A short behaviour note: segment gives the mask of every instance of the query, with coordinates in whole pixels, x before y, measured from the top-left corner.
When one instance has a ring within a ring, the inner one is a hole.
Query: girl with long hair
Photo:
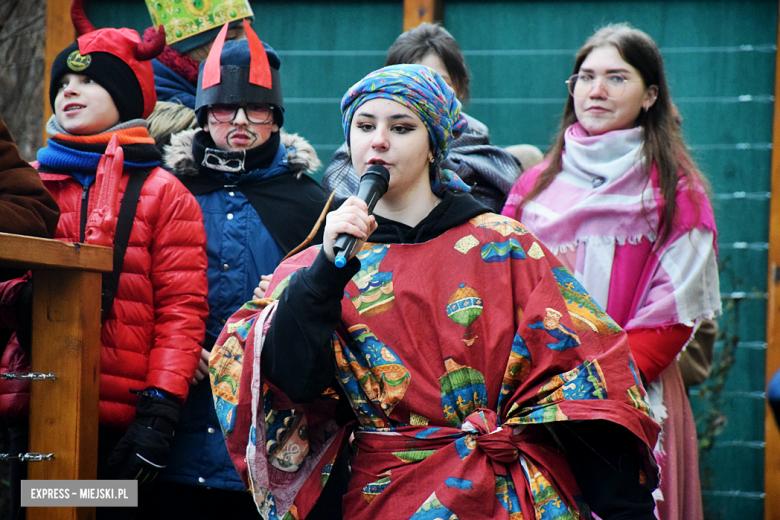
[[[680,133],[679,115],[671,100],[659,49],[648,35],[625,24],[615,24],[599,29],[577,53],[560,131],[544,162],[525,173],[514,187],[502,213],[520,221],[550,249],[616,322],[628,333],[630,350],[648,387],[654,417],[662,426],[661,440],[654,450],[663,476],[656,498],[660,520],[702,518],[695,424],[675,359],[701,322],[720,314],[715,220],[708,197],[708,183],[689,154]]]

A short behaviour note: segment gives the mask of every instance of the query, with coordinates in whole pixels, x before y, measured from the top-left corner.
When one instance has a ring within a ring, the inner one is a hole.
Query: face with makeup
[[[383,164],[391,174],[388,192],[382,199],[391,200],[422,189],[430,191],[429,167],[431,155],[428,132],[419,116],[409,108],[392,100],[381,98],[374,98],[364,103],[357,110],[350,125],[350,148],[353,166],[358,175],[362,176],[371,164]]]
[[[268,119],[260,123],[253,122],[252,107],[261,105],[222,105],[208,108],[207,126],[203,129],[210,134],[218,149],[228,151],[249,150],[260,146],[269,140],[272,133],[279,131],[279,127],[274,123],[273,110],[268,107]],[[232,117],[214,115],[217,110],[224,112],[232,112]],[[258,122],[264,118],[253,119]],[[250,109],[250,116],[246,113]]]
[[[658,87],[654,85],[647,87],[638,71],[624,60],[615,46],[608,44],[593,49],[583,61],[577,74],[581,79],[577,80],[576,85],[571,87],[576,117],[581,125],[592,135],[600,135],[611,131],[627,129],[636,126],[640,111],[648,109],[654,104],[658,94]]]

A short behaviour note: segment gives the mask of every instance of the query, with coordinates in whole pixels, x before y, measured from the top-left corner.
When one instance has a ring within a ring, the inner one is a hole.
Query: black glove
[[[180,405],[173,400],[165,397],[157,389],[147,389],[139,393],[135,419],[126,433],[119,442],[111,454],[107,462],[108,467],[117,479],[136,479],[141,484],[151,482],[157,475],[158,471],[166,467],[170,450],[170,444],[179,421]]]

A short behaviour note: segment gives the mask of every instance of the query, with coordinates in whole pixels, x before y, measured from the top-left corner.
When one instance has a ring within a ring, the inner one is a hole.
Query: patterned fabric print
[[[413,463],[422,461],[426,459],[432,455],[437,452],[434,450],[408,450],[404,451],[400,451],[394,452],[392,453],[401,460],[407,463]]]
[[[517,493],[514,483],[508,475],[495,475],[495,495],[501,505],[509,514],[509,520],[523,520],[523,516],[521,511]]]
[[[270,296],[271,299],[278,300],[281,294],[284,290],[289,284],[292,277],[295,273],[292,273],[283,279],[277,287],[275,288]]]
[[[652,416],[647,395],[647,393],[641,383],[638,375],[638,371],[635,363],[632,358],[629,362],[631,371],[635,381],[635,385],[627,390],[628,396],[632,403],[637,409],[646,414]]]
[[[470,219],[470,223],[479,228],[489,229],[495,231],[504,237],[514,234],[520,236],[527,234],[528,230],[520,223],[511,219],[491,213],[486,213]]]
[[[537,394],[537,399],[534,406],[521,409],[515,415],[511,409],[510,412],[515,417],[509,422],[516,424],[555,421],[568,419],[555,404],[567,400],[600,399],[607,399],[607,389],[604,375],[597,360],[585,361],[578,367],[568,372],[554,377],[546,384],[541,386]]]
[[[633,431],[646,446],[655,445],[658,429],[632,394],[638,387],[623,331],[602,334],[589,327],[579,330],[567,311],[575,299],[561,295],[563,286],[554,274],[560,264],[536,239],[511,219],[486,214],[421,245],[394,244],[380,253],[365,249],[364,270],[373,265],[373,273],[392,273],[394,305],[380,314],[363,315],[351,299],[360,292],[354,277],[344,290],[351,295],[342,300],[342,324],[333,340],[340,380],[360,425],[353,438],[357,453],[351,463],[350,491],[344,496],[344,515],[352,520],[428,518],[467,518],[471,520],[520,519],[562,519],[588,515],[577,506],[578,489],[548,431],[536,425],[545,421],[610,419]],[[304,517],[322,490],[322,479],[335,453],[328,451],[316,458],[327,435],[317,434],[314,420],[309,420],[310,453],[298,472],[277,480],[264,449],[251,456],[247,445],[228,445],[235,462],[244,457],[258,468],[268,467],[269,481],[254,479],[256,501],[268,511],[273,504],[279,516],[291,511]],[[500,243],[516,239],[528,256],[522,260],[509,258],[502,262],[485,262],[480,249],[468,243]],[[289,273],[312,263],[317,253],[310,249],[280,265],[274,278],[282,282]],[[646,479],[653,485],[656,477],[652,459],[648,459]],[[558,350],[549,348],[563,340],[579,346]],[[464,329],[474,335],[471,346],[463,340]],[[464,305],[447,306],[465,299],[472,304]],[[347,439],[350,432],[342,429],[339,439]],[[257,344],[252,333],[245,341]],[[381,263],[367,258],[379,255]],[[542,255],[530,255],[536,247]],[[563,335],[558,340],[549,331]]]
[[[366,244],[357,256],[361,263],[361,269],[353,279],[361,294],[352,298],[352,302],[360,315],[371,316],[387,311],[394,305],[395,301],[393,290],[392,272],[380,272],[379,267],[382,260],[388,252],[390,246],[383,244]]]
[[[508,259],[524,260],[526,258],[526,254],[522,247],[517,240],[511,239],[500,243],[492,242],[482,247],[481,254],[482,257],[485,262],[502,262]]]
[[[462,340],[467,346],[472,346],[477,339],[477,335],[473,334],[469,328],[474,321],[482,314],[483,308],[483,303],[479,294],[474,288],[462,283],[449,299],[447,303],[447,315],[452,321],[465,327],[465,329]]]
[[[580,514],[572,508],[567,507],[565,503],[561,498],[549,481],[533,464],[525,459],[521,461],[524,472],[529,482],[536,512],[536,519],[541,520],[576,520],[580,518]]]
[[[450,488],[455,488],[463,490],[468,490],[472,489],[474,483],[470,480],[463,479],[452,477],[450,477],[445,480],[445,485]]]
[[[533,329],[543,329],[554,339],[558,341],[555,343],[547,343],[546,346],[551,349],[560,351],[579,346],[580,341],[576,333],[559,321],[563,313],[551,308],[547,308],[545,317],[538,322],[527,325]]]
[[[460,518],[441,503],[434,492],[420,507],[416,513],[409,520],[457,520]]]
[[[244,355],[244,351],[238,337],[230,336],[224,345],[214,347],[213,362],[210,359],[209,374],[216,411],[223,434],[227,437],[233,431],[235,423],[235,409],[238,402],[238,394]],[[251,319],[245,322],[243,320],[229,326],[230,333],[237,333],[239,337],[245,339],[255,320]]]
[[[362,489],[363,499],[366,503],[370,504],[378,495],[388,487],[391,481],[390,477],[384,477],[379,480],[373,483],[365,485]]]
[[[534,242],[531,247],[528,251],[528,256],[536,260],[543,258],[545,256],[544,252],[540,246],[538,242]]]
[[[602,334],[613,334],[622,330],[604,311],[583,287],[565,267],[557,267],[553,271],[560,290],[566,301],[567,307],[577,330],[589,329]]]
[[[367,101],[378,98],[389,99],[407,107],[419,116],[428,131],[433,148],[435,164],[439,164],[447,157],[454,134],[460,134],[467,126],[467,122],[460,113],[461,106],[452,90],[437,73],[428,67],[417,65],[394,65],[372,72],[347,91],[342,100],[343,127],[347,143],[349,143],[351,122],[357,109]],[[457,192],[468,192],[471,188],[464,183],[452,171],[439,168],[438,173],[432,185],[432,190],[438,194],[446,190]]]
[[[461,460],[465,459],[476,447],[476,441],[474,435],[467,435],[456,440],[454,444],[457,452]]]
[[[522,337],[516,333],[513,341],[512,348],[502,384],[501,395],[499,399],[498,413],[500,415],[509,397],[523,380],[527,377],[531,370],[532,361],[530,351],[527,347]]]
[[[308,437],[308,427],[306,419],[302,413],[295,410],[270,410],[266,415],[266,449],[270,463],[282,471],[293,472],[298,470],[309,452]],[[270,403],[271,399],[266,398],[266,403]]]
[[[481,244],[478,239],[472,235],[468,235],[457,241],[453,249],[465,255],[473,248]]]
[[[477,409],[486,407],[488,402],[484,376],[478,371],[472,368],[459,365],[451,358],[446,358],[445,363],[446,373],[439,378],[441,389],[442,408],[447,424],[454,427],[459,427],[468,416]]]
[[[356,325],[348,329],[355,343],[355,353],[350,349],[343,349],[339,342],[333,342],[342,383],[363,427],[383,428],[388,426],[385,419],[378,414],[375,407],[379,407],[385,415],[389,416],[396,404],[401,401],[410,383],[411,375],[400,359],[391,348],[384,344],[364,325]]]
[[[295,506],[281,517],[278,516],[277,505],[272,494],[268,492],[261,495],[262,500],[257,503],[262,504],[258,507],[258,511],[263,518],[270,520],[299,520]],[[257,500],[257,494],[256,496],[256,502]]]

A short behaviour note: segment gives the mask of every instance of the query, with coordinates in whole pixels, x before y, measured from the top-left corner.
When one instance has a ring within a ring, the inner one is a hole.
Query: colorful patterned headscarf
[[[447,157],[452,140],[466,129],[467,122],[460,112],[462,106],[455,96],[454,92],[436,72],[426,66],[405,64],[385,67],[371,73],[349,89],[342,99],[343,126],[346,139],[349,144],[351,122],[357,109],[365,102],[377,98],[384,98],[400,103],[415,112],[420,118],[428,131],[433,147],[434,162],[437,166],[437,172],[431,187],[438,196],[445,190],[456,192],[467,192],[471,189],[452,170],[442,169],[438,166]]]

